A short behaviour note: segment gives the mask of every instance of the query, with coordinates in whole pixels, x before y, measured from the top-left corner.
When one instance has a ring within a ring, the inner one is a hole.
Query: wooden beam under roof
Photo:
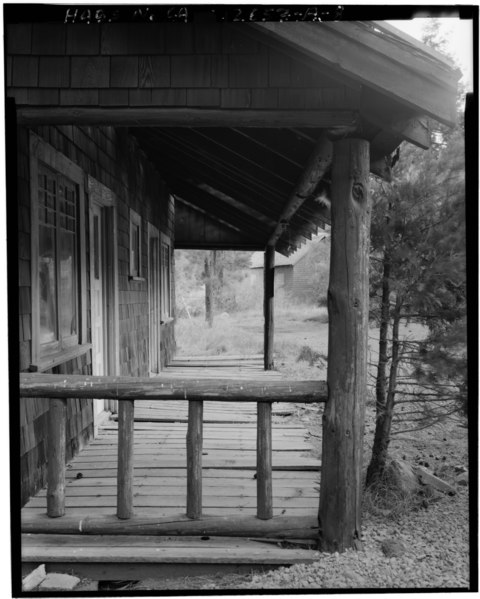
[[[280,237],[282,236],[292,217],[305,200],[313,193],[319,181],[330,166],[333,154],[332,144],[324,132],[318,140],[315,146],[302,175],[291,192],[287,201],[278,220],[278,224],[268,240],[268,245],[275,245]]]
[[[243,164],[245,168],[254,171],[261,170],[262,176],[268,180],[277,181],[283,185],[292,185],[295,181],[298,174],[296,168],[287,170],[282,163],[282,168],[278,168],[275,162],[273,153],[266,148],[260,153],[253,143],[248,143],[247,137],[239,135],[235,130],[228,128],[201,128],[195,129],[191,128],[188,132],[198,137],[200,144],[204,139],[208,145],[203,146],[212,148],[212,153],[216,153],[218,157],[223,160],[231,159],[239,161],[239,168]]]
[[[148,107],[134,108],[130,107],[114,108],[82,107],[77,106],[65,107],[23,106],[19,105],[17,111],[17,120],[19,125],[70,125],[74,123],[79,126],[89,125],[96,126],[165,127],[260,127],[282,128],[294,126],[307,127],[333,127],[350,125],[356,121],[356,112],[349,110],[264,110],[242,109],[186,108]]]
[[[206,183],[235,198],[245,205],[245,212],[250,207],[262,212],[268,218],[275,219],[278,212],[277,206],[278,202],[277,196],[271,196],[269,200],[268,194],[245,184],[239,172],[234,179],[232,173],[226,174],[217,170],[192,148],[184,148],[180,150],[169,144],[169,140],[161,138],[159,133],[153,139],[149,131],[147,135],[139,137],[142,146],[156,165],[160,172],[169,172],[180,178],[187,176],[195,180],[197,184]]]
[[[254,232],[264,238],[272,226],[252,217],[248,213],[233,207],[205,190],[200,188],[185,180],[173,177],[167,177],[167,183],[174,193],[193,205],[245,233]]]
[[[221,143],[204,133],[202,129],[184,128],[165,131],[165,135],[174,136],[177,143],[200,151],[203,158],[231,171],[241,173],[245,180],[276,194],[283,194],[295,182],[283,177],[281,173],[269,171],[260,164],[252,161],[249,157],[232,150],[226,142]]]
[[[167,130],[157,129],[154,135],[165,142],[167,158],[176,154],[182,164],[185,173],[196,169],[199,181],[211,181],[213,186],[222,189],[220,182],[228,186],[230,190],[229,195],[239,196],[243,189],[243,197],[250,197],[255,202],[265,207],[269,207],[272,213],[276,215],[279,199],[288,194],[289,186],[285,185],[283,189],[278,188],[273,190],[260,179],[239,168],[235,164],[228,162],[219,162],[216,157],[204,152],[203,149],[190,143],[186,139],[170,134]],[[248,205],[248,201],[244,202]]]

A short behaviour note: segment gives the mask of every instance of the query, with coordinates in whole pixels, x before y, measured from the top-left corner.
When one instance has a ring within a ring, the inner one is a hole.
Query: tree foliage
[[[371,238],[371,317],[379,326],[380,334],[376,380],[376,426],[372,456],[367,475],[367,484],[371,483],[382,473],[385,466],[392,426],[395,420],[414,428],[421,428],[452,412],[451,400],[456,398],[464,402],[466,390],[465,343],[465,323],[466,303],[464,157],[462,132],[458,130],[444,137],[430,151],[425,152],[405,144],[400,149],[400,159],[391,183],[374,181],[372,185],[373,211]],[[426,336],[418,340],[404,339],[401,328],[409,322],[419,323],[425,326]],[[444,368],[449,360],[462,363],[464,367]],[[400,403],[408,405],[397,412],[393,409]]]

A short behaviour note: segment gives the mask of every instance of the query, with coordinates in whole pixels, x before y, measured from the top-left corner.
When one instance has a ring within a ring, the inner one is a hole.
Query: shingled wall
[[[64,126],[54,127],[35,127],[34,132],[46,142],[80,166],[83,170],[112,190],[117,198],[118,239],[120,375],[147,376],[149,367],[148,344],[148,299],[147,220],[173,240],[174,232],[174,204],[160,175],[139,150],[135,139],[129,136],[126,129]],[[31,257],[30,236],[29,130],[21,126],[18,130],[18,160],[17,164],[19,276],[19,365],[22,372],[30,368],[32,339],[31,322],[32,304],[30,266]],[[21,482],[22,504],[46,483],[46,442],[48,399],[21,400],[20,410]],[[67,459],[71,458],[93,436],[93,417],[91,400],[68,400],[67,441]],[[142,216],[142,281],[129,280],[129,211],[131,207]],[[91,355],[89,351],[46,372],[61,374],[92,374]],[[173,322],[163,326],[162,359],[167,361],[174,351]],[[90,337],[89,276],[87,276],[87,320],[88,342]],[[88,218],[85,218],[87,238],[86,249],[88,254]]]
[[[340,84],[315,67],[308,65],[269,47],[245,35],[245,24],[123,23],[101,24],[24,23],[6,25],[7,45],[6,79],[9,96],[15,98],[17,105],[105,107],[189,107],[238,109],[349,110],[358,108],[358,90]]]

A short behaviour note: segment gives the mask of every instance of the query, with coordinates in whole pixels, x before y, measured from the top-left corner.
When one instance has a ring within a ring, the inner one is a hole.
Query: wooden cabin
[[[275,256],[274,281],[274,294],[277,299],[287,298],[291,301],[297,301],[305,304],[316,303],[326,298],[326,290],[328,283],[330,235],[322,232],[309,240],[291,255],[285,256],[277,252]],[[264,278],[264,252],[256,252],[251,257],[250,270],[250,283],[260,289]],[[319,297],[319,287],[320,282],[325,286],[325,298]]]
[[[172,397],[191,406],[188,494],[190,518],[200,518],[198,484],[201,473],[201,408],[203,400],[258,400],[261,462],[259,466],[260,519],[269,519],[269,432],[272,401],[325,401],[319,531],[324,548],[342,550],[360,540],[361,467],[366,376],[366,335],[368,312],[369,175],[389,178],[392,154],[404,140],[428,149],[430,121],[454,125],[457,73],[442,56],[383,22],[348,21],[232,23],[233,17],[193,8],[152,19],[129,5],[113,11],[44,5],[33,19],[20,5],[5,5],[8,223],[18,227],[17,247],[9,237],[9,261],[18,260],[18,339],[12,329],[11,340],[18,349],[18,370],[11,372],[12,432],[19,430],[21,505],[48,483],[48,515],[59,524],[63,520],[65,463],[87,446],[118,401],[120,518],[131,518],[133,405],[139,399],[162,399],[163,372],[175,355],[173,279],[175,249],[235,249],[265,251],[265,370],[272,367],[274,252],[289,256],[326,223],[331,223],[330,318],[328,398],[325,384],[291,385],[291,395],[278,385],[262,395],[254,384],[230,394],[220,383],[173,385]]]

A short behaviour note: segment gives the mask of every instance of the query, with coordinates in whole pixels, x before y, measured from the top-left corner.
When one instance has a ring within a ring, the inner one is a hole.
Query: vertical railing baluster
[[[187,446],[187,517],[194,519],[199,519],[202,515],[202,463],[203,441],[203,401],[198,401],[189,401],[188,415]]]
[[[272,481],[272,402],[257,402],[257,518],[266,520],[273,518]]]
[[[65,462],[66,450],[66,399],[54,398],[49,399],[48,424],[48,440],[47,457],[48,461],[47,472],[47,515],[52,518],[60,517],[65,514],[65,474],[66,466]]]
[[[128,519],[132,517],[133,513],[133,481],[134,469],[133,465],[134,449],[134,400],[122,400],[118,402],[118,454],[117,477],[117,517],[121,519]]]

